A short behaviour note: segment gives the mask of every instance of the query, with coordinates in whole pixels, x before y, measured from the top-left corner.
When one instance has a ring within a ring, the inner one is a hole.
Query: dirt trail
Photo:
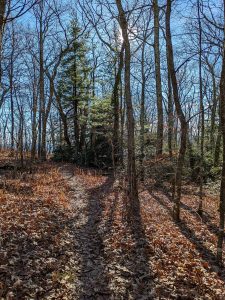
[[[127,200],[119,182],[108,176],[96,175],[93,170],[83,171],[70,164],[55,164],[47,162],[40,165],[33,174],[18,174],[17,179],[9,170],[2,179],[5,183],[1,190],[0,223],[1,238],[0,261],[0,299],[82,300],[89,299],[129,300],[150,299],[162,300],[177,299],[205,299],[220,300],[225,299],[225,269],[217,267],[215,259],[218,224],[217,200],[209,197],[204,198],[204,216],[201,220],[196,213],[199,198],[192,193],[183,193],[181,209],[182,223],[174,223],[171,212],[174,204],[167,189],[157,189],[150,182],[141,188],[139,194],[140,203],[137,204],[135,216],[127,218]]]
[[[110,177],[77,174],[71,177],[71,171],[67,168],[64,172],[71,190],[71,200],[77,215],[75,222],[74,236],[77,247],[75,250],[76,260],[79,261],[77,276],[80,280],[75,283],[77,294],[76,299],[165,299],[224,299],[224,270],[217,269],[215,264],[214,255],[210,247],[215,244],[216,236],[210,233],[208,226],[193,214],[196,203],[192,204],[187,197],[183,197],[182,212],[183,221],[179,224],[174,223],[170,213],[172,205],[170,197],[161,190],[146,189],[139,194],[140,204],[134,217],[130,221],[126,214],[126,198]]]
[[[101,184],[97,183],[93,187],[86,178],[78,175],[74,175],[69,167],[64,167],[62,172],[68,183],[71,189],[70,194],[73,208],[76,213],[74,228],[75,250],[75,259],[77,263],[75,274],[75,291],[74,295],[76,299],[153,299],[151,287],[151,278],[144,253],[143,244],[140,236],[139,245],[136,245],[135,239],[132,235],[132,229],[129,233],[120,231],[114,223],[116,217],[114,214],[115,206],[118,199],[118,195],[112,191],[113,180],[109,177],[104,177],[100,178]],[[130,240],[133,239],[133,243],[130,249],[114,249],[113,242],[113,237],[119,233],[122,245],[126,245],[126,239]],[[106,195],[110,198],[110,212],[103,211],[107,206],[104,199]]]
[[[103,249],[102,240],[98,232],[99,217],[101,213],[101,208],[95,197],[91,198],[87,193],[87,189],[84,182],[77,176],[71,176],[71,170],[64,170],[63,175],[68,178],[68,183],[71,189],[71,196],[74,209],[76,211],[75,228],[76,249],[74,249],[77,257],[77,262],[80,263],[77,275],[79,279],[76,289],[78,289],[79,299],[105,299],[110,295],[110,291],[108,287],[108,280],[105,273],[106,265]]]

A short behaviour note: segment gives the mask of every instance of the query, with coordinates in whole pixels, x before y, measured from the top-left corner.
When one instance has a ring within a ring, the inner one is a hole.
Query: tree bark
[[[212,154],[214,150],[215,152],[215,125],[216,115],[218,103],[217,91],[216,84],[216,80],[213,66],[209,66],[210,72],[212,77],[213,89],[213,100],[211,112],[211,118],[210,141],[211,148]]]
[[[153,0],[154,18],[154,46],[155,66],[156,90],[157,102],[157,114],[158,118],[157,127],[157,136],[156,153],[157,155],[161,155],[163,150],[163,110],[162,91],[161,78],[160,59],[159,38],[159,11],[158,0]]]
[[[219,125],[216,141],[214,155],[214,166],[217,167],[219,165],[221,148],[221,141],[222,137],[221,130],[221,124],[219,124]]]
[[[181,137],[180,146],[177,163],[175,178],[174,209],[173,208],[175,222],[180,220],[180,203],[181,193],[182,175],[182,171],[184,163],[186,149],[187,139],[187,135],[188,127],[186,119],[181,106],[179,97],[177,80],[174,62],[173,48],[171,36],[170,22],[171,12],[171,0],[167,0],[166,17],[166,41],[168,52],[168,58],[169,70],[171,77],[171,81],[173,90],[173,94],[176,111],[180,122],[181,128]]]
[[[168,91],[168,145],[169,155],[171,159],[173,155],[173,130],[174,125],[173,106],[172,89],[171,82],[171,78],[169,64],[169,57],[168,48],[166,48],[167,64],[167,73]]]
[[[119,60],[118,69],[116,74],[114,86],[112,95],[111,100],[113,108],[114,119],[113,124],[113,164],[115,168],[120,160],[119,157],[120,153],[119,148],[119,89],[121,78],[121,76],[124,64],[124,44],[123,42],[119,56]]]
[[[0,48],[1,48],[3,28],[4,28],[5,18],[6,4],[6,0],[0,0]]]
[[[221,182],[220,195],[220,199],[219,214],[220,218],[219,225],[219,231],[217,245],[217,258],[219,263],[222,264],[222,252],[224,235],[225,213],[225,0],[223,1],[224,7],[224,27],[223,48],[223,56],[222,67],[220,83],[220,111],[221,129],[223,141],[223,154],[222,173]]]
[[[40,119],[41,127],[40,129],[39,127],[41,140],[39,141],[40,143],[40,151],[39,155],[41,159],[42,160],[46,160],[46,133],[45,128],[46,130],[45,119],[45,96],[44,75],[44,46],[43,25],[43,13],[44,5],[43,0],[41,0],[39,4],[40,6],[40,13],[39,28],[40,32],[39,33],[39,73],[39,92],[40,108],[39,106],[40,112]]]
[[[169,70],[168,71],[168,145],[169,155],[171,159],[173,155],[173,128],[174,124],[173,107],[172,90],[171,84],[171,80]]]
[[[71,147],[71,143],[68,131],[67,117],[63,110],[59,95],[58,94],[56,91],[57,90],[54,90],[56,102],[57,102],[57,108],[59,112],[61,120],[63,124],[63,136],[64,140],[69,147]]]
[[[37,106],[38,98],[36,93],[34,89],[33,93],[33,97],[32,118],[32,137],[31,154],[31,160],[33,161],[35,158],[36,151],[37,135],[37,119],[36,121],[37,115]]]
[[[14,60],[15,42],[15,37],[14,26],[12,22],[12,50],[10,56],[10,72],[9,77],[10,87],[10,99],[11,117],[11,154],[14,155],[14,129],[15,125],[14,116],[14,106],[13,93],[14,89],[13,85],[14,71]]]
[[[1,64],[2,62],[2,42],[4,29],[5,21],[6,2],[6,0],[0,0],[0,84],[1,86],[2,72]]]
[[[199,175],[200,179],[199,194],[199,203],[198,212],[200,216],[202,216],[203,208],[203,172],[204,152],[204,135],[205,131],[204,124],[204,111],[203,94],[202,73],[202,29],[200,15],[200,4],[199,0],[197,2],[198,17],[199,41],[199,82],[200,110],[200,125],[201,129],[200,144],[200,170]]]
[[[134,127],[134,123],[133,108],[131,96],[130,73],[130,69],[131,55],[129,38],[128,33],[128,24],[124,10],[122,6],[121,0],[116,0],[117,7],[119,12],[119,21],[122,32],[124,42],[125,52],[125,97],[127,117],[127,121],[128,143],[128,164],[127,168],[128,186],[128,194],[130,201],[131,208],[132,212],[135,212],[135,209],[138,202],[138,197],[137,184],[136,173],[135,150]]]
[[[142,50],[141,70],[142,81],[141,94],[140,116],[140,180],[143,181],[144,181],[145,175],[143,161],[144,163],[145,153],[145,149],[144,145],[145,143],[144,139],[145,129],[145,96],[146,80],[144,63],[145,43],[143,43]]]
[[[121,166],[124,167],[124,132],[125,114],[126,109],[125,105],[126,105],[123,98],[123,92],[122,79],[120,82],[120,141],[119,139],[120,145],[120,156],[119,154]]]

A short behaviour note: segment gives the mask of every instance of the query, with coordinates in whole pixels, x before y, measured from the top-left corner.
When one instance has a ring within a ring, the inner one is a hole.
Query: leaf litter
[[[218,267],[215,261],[217,223],[217,199],[207,195],[204,200],[204,215],[202,219],[195,213],[198,199],[191,191],[182,198],[182,223],[174,224],[171,216],[172,202],[168,193],[163,190],[156,189],[149,186],[143,187],[140,193],[140,216],[134,223],[130,222],[126,214],[127,200],[120,187],[110,176],[101,176],[87,170],[83,171],[71,165],[62,165],[49,163],[43,163],[32,173],[21,174],[13,178],[11,171],[1,176],[0,202],[1,200],[0,213],[1,246],[0,253],[0,299],[139,299],[225,299],[225,270]]]

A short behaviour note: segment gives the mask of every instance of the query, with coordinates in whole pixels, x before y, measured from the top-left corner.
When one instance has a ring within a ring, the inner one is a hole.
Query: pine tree
[[[86,118],[87,112],[88,102],[90,98],[90,70],[88,58],[87,36],[82,35],[77,20],[74,20],[71,24],[71,45],[65,54],[62,62],[58,84],[58,92],[60,96],[63,109],[67,116],[69,125],[73,132],[69,132],[75,152],[75,156],[78,157],[82,150],[85,141],[87,117]]]

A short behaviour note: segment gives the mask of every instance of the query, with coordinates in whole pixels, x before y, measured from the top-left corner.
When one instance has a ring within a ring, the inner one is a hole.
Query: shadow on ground
[[[216,271],[220,279],[225,282],[225,269],[221,268],[217,265],[216,256],[212,251],[205,246],[203,240],[199,238],[190,226],[183,220],[176,224],[183,236],[189,240],[195,247],[201,256],[203,260],[207,262],[211,268],[210,267],[209,271]],[[169,193],[163,189],[159,189],[160,193],[156,193],[150,190],[149,189],[149,193],[154,200],[167,211],[172,218],[172,209],[170,204],[172,203],[172,199]],[[216,235],[218,231],[218,227],[211,223],[211,218],[208,214],[204,214],[202,220],[205,224],[209,231]],[[182,203],[180,208],[187,211],[196,217],[197,214],[192,208],[183,203]]]
[[[87,190],[88,195],[86,211],[88,220],[79,231],[80,249],[80,254],[82,258],[82,265],[80,277],[82,287],[79,299],[154,299],[153,294],[153,276],[149,266],[149,257],[150,253],[147,240],[145,236],[141,218],[139,201],[136,206],[135,214],[128,219],[125,212],[119,211],[124,215],[123,219],[126,230],[123,236],[116,237],[125,244],[122,251],[110,248],[107,244],[106,237],[110,237],[115,232],[114,223],[116,214],[121,207],[118,202],[124,201],[122,204],[124,209],[129,206],[126,205],[127,199],[118,195],[122,192],[112,187],[114,182],[113,177],[108,177],[101,186]],[[105,209],[108,204],[107,220],[102,220],[105,218],[104,209]],[[127,235],[129,235],[132,241],[131,247],[127,240]],[[104,221],[104,227],[102,231],[101,221]],[[106,198],[111,194],[110,201]]]
[[[113,184],[113,179],[109,177],[102,185],[96,188],[92,189],[88,189],[86,212],[87,220],[83,226],[79,230],[78,236],[79,236],[79,250],[82,265],[80,273],[81,289],[79,299],[107,299],[112,295],[108,285],[109,283],[109,279],[107,273],[105,262],[104,253],[104,248],[102,236],[99,233],[98,227],[101,220],[102,214],[102,208],[101,199],[108,193],[111,188]]]
[[[65,270],[68,261],[68,252],[73,250],[73,245],[67,235],[69,231],[69,227],[73,220],[59,208],[47,205],[41,200],[31,201],[26,200],[26,204],[21,209],[21,213],[24,217],[25,223],[20,223],[16,222],[16,215],[13,220],[8,220],[9,226],[7,229],[1,230],[0,269],[0,299],[48,299],[52,297],[60,298],[66,290],[60,280],[66,275]]]

